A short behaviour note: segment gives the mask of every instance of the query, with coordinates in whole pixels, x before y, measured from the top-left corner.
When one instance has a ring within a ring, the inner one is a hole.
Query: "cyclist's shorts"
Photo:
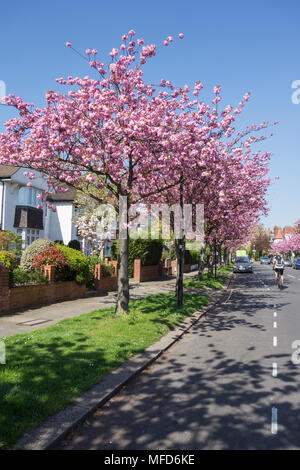
[[[283,275],[284,269],[282,268],[275,268],[275,272],[281,275]]]

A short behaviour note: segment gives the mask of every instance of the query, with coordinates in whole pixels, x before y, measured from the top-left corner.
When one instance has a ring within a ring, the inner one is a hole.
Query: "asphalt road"
[[[300,449],[300,364],[292,363],[293,342],[300,339],[300,272],[285,268],[286,280],[284,291],[279,291],[275,284],[271,267],[254,264],[254,274],[238,274],[231,295],[223,305],[211,312],[150,368],[134,380],[103,408],[97,412],[60,445],[61,449],[151,450],[242,449]]]

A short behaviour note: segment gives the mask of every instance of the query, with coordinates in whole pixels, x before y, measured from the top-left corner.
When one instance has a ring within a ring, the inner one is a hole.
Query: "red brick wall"
[[[17,310],[19,309],[54,303],[58,301],[69,300],[75,299],[80,297],[84,297],[85,293],[85,285],[79,285],[74,281],[67,281],[63,282],[57,282],[53,283],[36,285],[15,287],[10,289],[9,302],[9,311]]]
[[[163,268],[161,264],[153,266],[142,266],[141,264],[141,260],[134,260],[134,281],[138,283],[148,281],[161,279],[163,274]]]
[[[0,312],[5,313],[25,308],[54,303],[58,301],[75,299],[80,297],[84,297],[86,288],[85,285],[78,285],[75,281],[59,282],[53,282],[45,284],[9,288],[9,271],[0,267]]]
[[[115,291],[117,290],[118,278],[118,274],[117,261],[112,261],[111,263],[114,267],[114,275],[112,276],[104,277],[103,274],[103,270],[101,264],[99,264],[95,265],[95,289],[100,292],[104,292]],[[105,264],[109,264],[107,261]]]
[[[0,266],[0,312],[5,311],[8,309],[9,305],[9,272],[5,267],[1,266]]]

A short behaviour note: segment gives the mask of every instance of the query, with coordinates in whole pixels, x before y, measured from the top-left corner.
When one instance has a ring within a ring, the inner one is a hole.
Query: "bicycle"
[[[283,275],[279,273],[277,273],[276,278],[276,282],[279,289],[282,290],[283,288]]]

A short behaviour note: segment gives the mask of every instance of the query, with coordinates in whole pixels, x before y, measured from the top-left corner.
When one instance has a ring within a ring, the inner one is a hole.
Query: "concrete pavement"
[[[116,396],[90,418],[85,426],[81,426],[60,444],[59,449],[103,449],[108,450],[121,449],[125,450],[182,449],[300,449],[300,365],[292,363],[292,345],[295,340],[300,340],[300,273],[286,268],[286,286],[282,292],[276,288],[271,267],[254,264],[254,275],[238,275],[232,295],[227,301],[212,311],[148,369],[133,380]]]
[[[98,309],[111,307],[115,305],[116,301],[116,292],[100,295],[92,291],[84,298],[80,298],[75,300],[60,302],[50,305],[24,310],[18,312],[5,315],[0,315],[0,338],[19,333],[26,333],[38,329],[52,325],[64,319],[91,312]],[[151,294],[173,292],[175,288],[176,280],[173,278],[168,280],[144,282],[140,284],[130,282],[130,295],[132,299],[137,299]],[[184,275],[186,279],[196,274],[195,271]]]

